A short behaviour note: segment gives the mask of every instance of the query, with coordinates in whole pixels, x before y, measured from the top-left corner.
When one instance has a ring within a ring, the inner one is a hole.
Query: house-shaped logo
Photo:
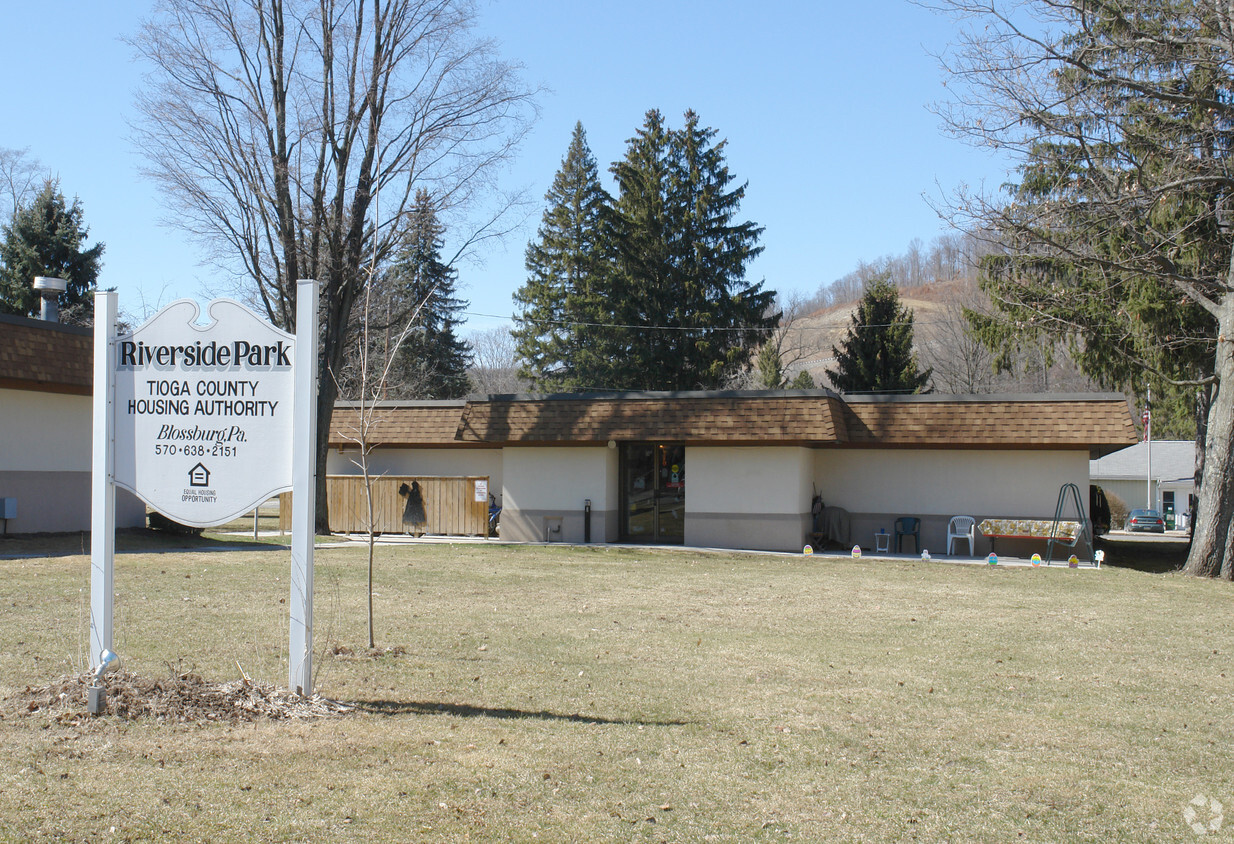
[[[209,479],[210,471],[201,463],[199,462],[189,470],[189,484],[193,487],[205,487],[209,485]]]

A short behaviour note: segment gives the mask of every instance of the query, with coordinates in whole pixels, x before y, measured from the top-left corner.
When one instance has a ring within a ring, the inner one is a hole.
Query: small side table
[[[891,535],[881,529],[874,534],[875,540],[875,549],[876,553],[885,553],[889,552],[889,548]]]

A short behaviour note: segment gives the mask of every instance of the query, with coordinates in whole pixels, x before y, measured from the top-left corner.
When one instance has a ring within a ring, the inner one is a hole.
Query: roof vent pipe
[[[42,320],[55,323],[59,323],[58,296],[66,291],[68,281],[58,278],[35,276],[33,286],[42,298],[40,316]]]

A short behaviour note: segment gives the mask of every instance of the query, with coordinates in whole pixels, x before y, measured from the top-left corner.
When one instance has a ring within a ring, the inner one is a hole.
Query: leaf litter
[[[162,722],[251,722],[263,720],[293,720],[336,716],[350,713],[354,707],[316,695],[305,696],[252,680],[246,676],[238,681],[211,682],[192,672],[172,673],[168,677],[151,678],[119,670],[105,678],[106,702],[104,714],[130,720],[151,719]],[[61,724],[77,724],[92,717],[88,713],[89,675],[67,676],[44,686],[29,686],[9,697],[4,708],[19,717],[43,713]]]

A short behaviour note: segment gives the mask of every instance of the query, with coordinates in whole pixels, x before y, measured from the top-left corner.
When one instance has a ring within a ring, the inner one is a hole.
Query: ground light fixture
[[[88,688],[88,712],[92,715],[100,715],[106,710],[106,688],[102,682],[103,676],[120,668],[120,660],[118,655],[109,649],[104,649],[100,656],[100,662],[92,669],[90,686]]]

